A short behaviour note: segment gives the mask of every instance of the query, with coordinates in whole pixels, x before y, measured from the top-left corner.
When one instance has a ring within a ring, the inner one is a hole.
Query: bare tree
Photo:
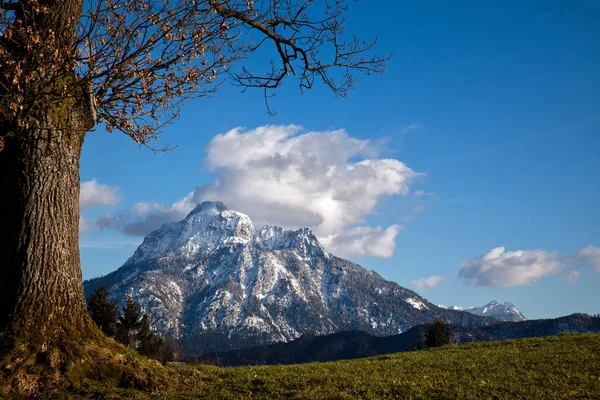
[[[345,96],[352,87],[354,71],[365,73],[383,72],[386,58],[371,55],[375,42],[363,42],[345,32],[346,0],[95,0],[0,0],[0,275],[0,331],[1,355],[11,358],[24,342],[30,353],[46,354],[51,348],[84,347],[82,338],[94,337],[97,331],[87,315],[82,286],[78,241],[79,209],[79,158],[86,133],[100,122],[108,131],[119,130],[140,144],[153,148],[160,128],[178,116],[182,105],[191,98],[212,96],[221,83],[228,80],[244,88],[260,88],[268,99],[286,76],[295,77],[301,90],[308,89],[319,82],[329,87],[336,95]],[[265,71],[254,71],[244,61],[251,57],[267,61]],[[14,367],[37,358],[15,356],[7,365]]]

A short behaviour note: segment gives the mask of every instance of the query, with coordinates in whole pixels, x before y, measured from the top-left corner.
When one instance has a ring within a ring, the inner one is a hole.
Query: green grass
[[[449,346],[436,349],[379,356],[366,359],[298,365],[224,368],[208,366],[171,365],[161,374],[168,384],[151,393],[105,386],[100,382],[80,381],[79,393],[64,394],[65,398],[198,399],[383,399],[387,398],[426,399],[509,399],[528,398],[600,399],[600,334],[565,334],[560,336]]]

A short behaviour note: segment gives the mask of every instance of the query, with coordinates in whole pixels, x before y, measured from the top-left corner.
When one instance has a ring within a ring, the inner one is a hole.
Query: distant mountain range
[[[323,336],[306,335],[289,343],[278,343],[265,346],[205,354],[198,357],[189,357],[186,361],[228,366],[290,364],[332,361],[365,357],[412,350],[418,338],[424,335],[424,325],[418,325],[404,333],[388,337],[377,337],[361,331],[344,332]],[[594,317],[584,314],[574,314],[569,316],[553,319],[501,323],[479,328],[470,328],[454,325],[449,326],[453,343],[481,342],[502,339],[534,337],[554,335],[566,332],[600,332],[600,317]]]
[[[107,276],[83,282],[87,295],[100,284],[106,285],[114,298],[123,299],[126,294],[132,294],[134,298],[151,317],[152,327],[161,333],[168,333],[180,339],[184,353],[191,355],[295,340],[304,335],[324,335],[347,331],[359,331],[378,336],[396,335],[438,317],[449,323],[469,327],[482,327],[495,323],[492,319],[462,311],[445,309],[429,302],[414,292],[384,279],[376,273],[328,253],[309,228],[290,230],[268,225],[257,229],[248,216],[229,209],[221,202],[206,202],[199,205],[182,221],[166,224],[148,235],[129,260],[120,268]]]
[[[493,301],[481,307],[470,307],[466,308],[455,306],[446,307],[440,304],[439,307],[468,312],[475,315],[483,316],[492,318],[498,321],[510,321],[515,322],[528,320],[515,305],[507,301]]]

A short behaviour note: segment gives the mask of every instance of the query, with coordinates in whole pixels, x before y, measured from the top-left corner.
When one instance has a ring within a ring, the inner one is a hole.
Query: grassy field
[[[426,399],[506,399],[529,398],[600,399],[600,334],[566,334],[552,337],[471,344],[346,361],[297,365],[225,368],[210,366],[171,365],[166,369],[157,366],[161,371],[152,393],[84,380],[74,383],[80,393],[63,394],[68,398],[84,398],[237,399],[383,399],[387,398]]]

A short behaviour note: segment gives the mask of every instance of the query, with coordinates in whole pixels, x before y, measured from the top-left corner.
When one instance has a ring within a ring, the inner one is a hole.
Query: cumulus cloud
[[[166,222],[180,219],[197,204],[205,200],[222,201],[231,208],[247,213],[259,225],[267,222],[289,228],[308,226],[332,249],[342,256],[367,256],[388,257],[393,254],[395,238],[399,230],[399,226],[381,227],[363,226],[365,217],[373,213],[377,204],[384,198],[393,195],[406,196],[409,192],[409,185],[422,175],[412,170],[399,160],[387,158],[377,158],[377,146],[368,141],[353,138],[344,130],[307,132],[297,125],[279,126],[269,125],[246,131],[240,127],[216,136],[207,145],[206,165],[208,169],[217,173],[217,179],[212,183],[198,187],[173,205],[148,205],[144,211],[126,210],[97,222],[105,228],[117,229],[129,235],[144,235]]]
[[[433,288],[437,286],[448,279],[446,276],[436,275],[434,276],[427,277],[412,281],[411,284],[414,287],[419,289],[428,288]]]
[[[80,188],[80,208],[83,209],[93,206],[110,206],[118,204],[120,202],[121,198],[118,187],[98,183],[95,178],[91,180],[81,183]]]
[[[232,207],[246,210],[253,218],[263,221],[276,220],[284,225],[290,226],[309,225],[321,236],[336,234],[346,227],[361,221],[367,215],[371,213],[378,202],[385,196],[407,194],[409,184],[419,175],[397,159],[363,159],[356,161],[372,150],[369,141],[351,138],[345,130],[302,133],[300,126],[266,126],[245,132],[238,128],[217,136],[208,145],[207,163],[210,169],[220,171],[216,183],[197,188],[194,196],[201,199],[221,200]]]
[[[525,251],[521,250],[512,252],[506,251],[504,247],[499,247],[493,249],[485,255],[466,260],[461,263],[462,267],[458,276],[478,286],[506,286],[527,285],[545,276],[557,273],[562,269],[562,267],[555,252],[547,252],[543,250],[533,250]]]
[[[402,227],[398,225],[393,225],[387,228],[364,226],[354,227],[346,230],[338,234],[322,238],[321,241],[327,250],[335,254],[342,255],[345,257],[357,257],[370,256],[384,258],[388,258],[393,256],[395,248],[395,240],[398,233]]]
[[[564,271],[577,272],[573,274],[569,273],[568,279],[576,279],[580,274],[574,268],[590,267],[596,271],[600,271],[600,248],[589,246],[583,249],[560,257],[557,252],[548,252],[544,250],[522,250],[511,252],[502,247],[496,248],[484,255],[466,260],[461,263],[462,267],[459,272],[459,277],[476,286],[500,286],[504,287],[522,285],[528,285],[544,277]]]

